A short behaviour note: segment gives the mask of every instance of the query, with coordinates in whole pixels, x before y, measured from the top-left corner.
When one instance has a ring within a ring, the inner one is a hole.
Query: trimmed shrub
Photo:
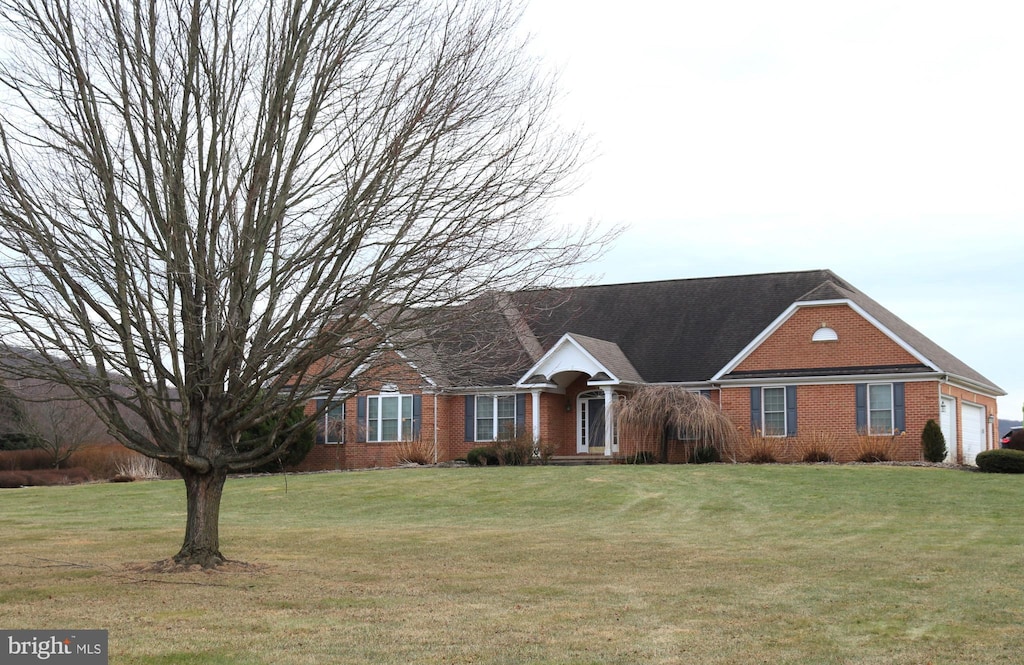
[[[1024,451],[1004,448],[984,451],[976,455],[976,463],[981,471],[991,473],[1024,473]]]
[[[693,451],[689,458],[690,463],[696,464],[717,463],[722,462],[722,457],[720,451],[715,447],[711,445],[698,445]]]
[[[493,446],[481,446],[471,449],[466,456],[466,460],[469,465],[477,466],[498,465],[500,462],[499,456]]]
[[[523,431],[517,431],[514,427],[500,433],[497,439],[490,447],[498,457],[498,463],[502,465],[529,465],[533,459],[534,443],[531,434]]]
[[[921,439],[922,451],[924,459],[929,462],[935,463],[939,463],[944,461],[947,455],[947,449],[945,439],[940,426],[934,419],[929,419],[924,426]]]

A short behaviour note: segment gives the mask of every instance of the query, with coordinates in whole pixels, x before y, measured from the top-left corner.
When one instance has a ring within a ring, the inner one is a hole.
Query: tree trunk
[[[184,566],[198,564],[205,568],[215,567],[227,561],[219,551],[219,512],[226,475],[224,470],[215,469],[205,473],[200,473],[190,470],[181,471],[186,486],[187,508],[187,518],[184,542],[179,552],[174,557],[175,564]]]

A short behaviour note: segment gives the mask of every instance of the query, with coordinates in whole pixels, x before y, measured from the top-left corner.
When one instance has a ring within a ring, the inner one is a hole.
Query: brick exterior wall
[[[847,305],[810,307],[799,309],[737,367],[735,371],[752,371],[782,369],[801,369],[916,364],[920,362]],[[811,342],[811,337],[823,324],[833,329],[839,337],[836,341]]]
[[[736,367],[736,371],[798,370],[837,367],[850,368],[918,364],[918,360],[846,305],[806,307],[798,311]],[[465,428],[465,394],[436,394],[425,379],[396,353],[385,353],[357,379],[359,396],[376,395],[387,385],[404,394],[423,395],[419,449],[441,462],[464,458],[469,450],[481,444],[467,439]],[[811,379],[795,380],[797,404],[797,436],[778,438],[779,461],[798,461],[803,445],[818,436],[833,439],[838,462],[856,459],[865,441],[857,432],[856,383],[892,382],[856,378],[846,382],[829,382]],[[956,460],[962,460],[962,419],[958,414],[963,403],[984,405],[987,415],[997,416],[995,398],[935,380],[903,380],[905,403],[905,434],[891,438],[893,459],[908,461],[921,459],[920,435],[928,418],[940,422],[939,395],[948,395],[956,399],[957,423]],[[400,452],[410,444],[358,442],[357,399],[354,395],[345,401],[345,443],[334,445],[317,444],[298,470],[328,470],[394,466],[399,463]],[[562,393],[541,393],[540,439],[558,455],[575,455],[580,394],[594,390],[582,374]],[[712,390],[710,397],[745,435],[750,433],[750,387],[756,380],[746,385]],[[670,445],[670,462],[685,462],[693,445],[676,442]],[[811,335],[824,324],[837,332],[837,341],[812,342]],[[525,431],[531,431],[533,403],[531,394],[525,395]],[[989,427],[987,446],[992,447],[997,434]],[[630,450],[629,441],[619,441],[621,450]]]

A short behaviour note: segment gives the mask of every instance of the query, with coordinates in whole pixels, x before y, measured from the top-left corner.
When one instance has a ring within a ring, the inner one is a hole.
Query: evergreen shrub
[[[697,464],[714,463],[718,463],[722,461],[721,453],[716,447],[709,445],[698,445],[693,451],[690,457],[690,463]]]
[[[312,449],[315,443],[315,428],[311,425],[303,429],[288,447],[280,451],[279,456],[275,459],[258,466],[252,467],[249,471],[259,473],[273,473],[297,465],[302,462]],[[238,445],[239,450],[251,450],[264,443],[278,425],[277,419],[270,419],[243,432]],[[297,406],[285,415],[276,437],[281,437],[283,432],[288,432],[294,429],[305,418],[303,406]]]
[[[925,460],[934,463],[939,463],[944,461],[947,455],[947,449],[945,439],[940,426],[934,419],[929,419],[924,426],[921,439],[922,451]]]
[[[991,473],[1024,473],[1024,451],[1009,449],[997,449],[980,452],[976,457],[976,463],[981,471]]]
[[[652,464],[658,461],[655,453],[648,451],[640,451],[633,454],[624,456],[622,459],[623,463],[628,464]]]
[[[498,465],[500,461],[499,455],[493,446],[480,446],[470,450],[466,456],[466,460],[469,465],[476,466]]]

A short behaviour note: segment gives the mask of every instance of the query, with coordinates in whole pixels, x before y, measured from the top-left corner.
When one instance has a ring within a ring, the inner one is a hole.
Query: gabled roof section
[[[601,364],[609,375],[620,382],[631,383],[642,383],[643,379],[621,349],[616,343],[568,332],[568,336],[577,342]]]
[[[733,371],[769,338],[800,309],[811,307],[842,305],[851,309],[918,361],[915,365],[901,365],[901,371],[924,371],[941,372],[940,368],[878,321],[850,298],[822,300],[801,300],[794,303],[769,326],[756,337],[720,371],[711,379],[734,378],[748,373]],[[826,374],[859,374],[863,371],[858,367],[836,368],[820,368]],[[764,372],[755,372],[755,375],[760,375]]]
[[[912,367],[886,368],[887,372],[895,373],[917,371],[928,371],[949,375],[966,381],[995,394],[1005,394],[1002,389],[865,294],[847,283],[829,279],[800,297],[714,376],[714,380],[725,377],[799,308],[833,304],[846,304],[850,307],[920,362],[916,371]],[[845,369],[845,373],[852,374],[872,373],[870,368],[828,368],[834,370]]]
[[[601,376],[600,380],[615,383],[643,383],[642,379],[618,345],[611,342],[573,333],[566,333],[559,340],[546,354],[525,373],[517,384],[522,385],[537,384],[542,377],[547,382],[555,382],[556,377],[569,373],[582,373],[592,377]]]
[[[839,300],[848,299],[853,292],[848,289],[840,287],[835,281],[829,279],[824,282],[799,298],[798,301],[818,301]]]

